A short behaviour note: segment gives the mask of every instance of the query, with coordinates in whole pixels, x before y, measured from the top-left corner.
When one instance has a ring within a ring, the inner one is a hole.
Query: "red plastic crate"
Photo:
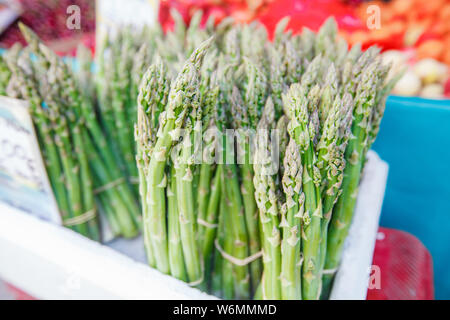
[[[429,300],[434,299],[433,270],[432,258],[430,254],[423,244],[415,237],[409,233],[398,230],[385,228],[380,228],[378,234],[374,253],[373,264],[379,267],[381,277],[380,281],[381,289],[368,289],[367,300]]]

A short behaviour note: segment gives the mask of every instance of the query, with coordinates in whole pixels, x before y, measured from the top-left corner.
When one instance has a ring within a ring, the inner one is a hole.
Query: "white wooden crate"
[[[129,240],[119,239],[104,245],[99,244],[65,228],[47,223],[18,210],[0,203],[0,278],[13,284],[36,298],[45,299],[216,299],[189,286],[184,283],[148,267],[145,263],[144,249],[140,238]],[[331,295],[331,299],[365,299],[376,236],[387,177],[388,167],[374,152],[369,152],[368,161],[361,184],[355,214],[346,244],[341,266],[337,274]]]

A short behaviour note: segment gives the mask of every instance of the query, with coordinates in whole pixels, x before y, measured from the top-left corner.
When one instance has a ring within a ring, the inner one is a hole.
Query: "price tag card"
[[[10,205],[37,217],[54,223],[61,224],[61,219],[48,178],[42,158],[31,118],[28,111],[27,102],[20,100],[0,96],[0,201],[5,202]]]

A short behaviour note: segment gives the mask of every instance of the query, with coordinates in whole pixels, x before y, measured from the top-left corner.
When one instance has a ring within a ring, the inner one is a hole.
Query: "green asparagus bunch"
[[[100,241],[100,233],[96,205],[95,207],[93,183],[86,150],[82,127],[84,120],[79,110],[66,94],[65,68],[51,51],[35,42],[35,38],[31,38],[32,45],[21,52],[19,47],[15,47],[7,54],[6,59],[10,71],[12,75],[8,94],[28,101],[48,174],[58,205],[64,225],[92,239]],[[38,61],[32,61],[31,56],[32,46],[39,49]]]
[[[135,186],[139,181],[139,172],[133,155],[137,152],[133,129],[136,121],[138,106],[136,102],[139,94],[139,86],[144,73],[150,65],[157,59],[164,61],[167,79],[174,80],[190,55],[202,42],[209,38],[214,30],[214,19],[209,19],[205,29],[199,28],[202,14],[199,10],[192,19],[190,25],[186,26],[183,19],[177,11],[173,9],[171,13],[176,24],[174,32],[164,34],[159,25],[152,27],[146,26],[139,30],[134,27],[129,26],[122,28],[116,32],[100,35],[100,40],[96,53],[95,62],[96,66],[95,83],[96,93],[98,100],[98,111],[101,124],[109,143],[113,147],[115,159],[120,165],[129,182]]]
[[[356,203],[358,188],[366,159],[366,154],[377,135],[384,111],[387,94],[391,91],[398,77],[386,83],[385,79],[390,66],[382,66],[375,50],[369,49],[358,57],[351,71],[353,78],[358,78],[358,82],[347,79],[343,83],[348,89],[350,95],[354,102],[353,111],[353,120],[351,124],[344,153],[345,167],[341,184],[342,193],[338,198],[333,210],[327,240],[327,250],[325,256],[325,270],[323,278],[323,298],[328,297],[334,274],[338,267],[343,248],[344,241],[348,233]]]
[[[193,207],[194,201],[191,151],[194,129],[199,118],[199,95],[198,91],[199,81],[199,69],[209,42],[205,44],[193,53],[181,72],[171,85],[166,81],[163,62],[159,61],[148,70],[140,87],[138,116],[138,123],[136,127],[136,140],[138,144],[138,150],[142,150],[143,154],[138,157],[143,183],[141,183],[142,194],[146,194],[143,205],[146,213],[144,228],[145,232],[150,237],[147,241],[147,250],[152,252],[155,258],[156,268],[165,273],[171,273],[171,263],[173,271],[179,277],[194,283],[201,280],[202,272],[201,261],[195,238],[195,216]],[[166,172],[167,163],[173,146],[181,137],[181,129],[184,129],[183,139],[176,151],[179,159],[174,159],[173,168]],[[166,222],[166,206],[171,211],[169,218],[175,222],[169,229],[173,237],[168,240]],[[171,257],[180,259],[180,254],[185,258],[183,264],[178,261],[169,261],[169,247],[171,252],[181,253]],[[149,160],[145,162],[139,160],[148,156]],[[169,200],[168,207],[166,203],[166,192]],[[175,180],[168,181],[167,174]],[[172,215],[177,215],[179,219],[172,219]],[[183,241],[177,238],[178,233]]]
[[[258,24],[235,25],[226,20],[217,25],[210,19],[203,30],[199,26],[201,13],[196,13],[188,27],[178,14],[172,11],[175,22],[174,31],[164,34],[154,31],[156,47],[146,47],[153,63],[144,75],[139,92],[136,137],[140,187],[144,217],[145,243],[150,264],[161,271],[223,298],[288,299],[316,299],[328,297],[334,273],[338,267],[343,244],[348,232],[367,152],[377,135],[384,110],[385,99],[396,80],[384,83],[389,66],[382,66],[375,47],[363,52],[358,45],[348,50],[347,42],[337,37],[337,26],[333,19],[327,20],[317,34],[307,29],[297,36],[286,30],[288,19],[282,19],[276,28],[273,42],[269,42],[265,28]],[[213,40],[204,41],[213,34]]]
[[[105,214],[114,235],[122,235],[130,238],[138,234],[141,217],[138,202],[124,174],[115,158],[113,147],[109,144],[92,103],[93,93],[82,89],[87,84],[79,80],[88,81],[85,77],[77,77],[67,63],[54,54],[30,29],[21,24],[22,32],[29,45],[18,59],[10,59],[9,67],[14,75],[10,81],[10,87],[19,89],[21,94],[17,95],[30,102],[32,116],[40,138],[41,148],[47,163],[47,169],[62,216],[70,221],[65,223],[84,234],[92,234],[80,229],[86,224],[90,225],[96,216],[96,207]],[[80,65],[80,70],[86,73],[91,64]],[[98,239],[100,234],[96,225],[97,231],[92,237]]]
[[[228,106],[233,89],[227,86],[228,79],[235,76],[234,70],[225,59],[217,58],[218,49],[216,39],[211,39],[204,42],[192,53],[176,78],[169,81],[167,76],[166,62],[160,58],[148,69],[141,83],[138,101],[138,122],[136,127],[137,161],[141,176],[140,190],[143,201],[145,241],[150,264],[159,269],[204,290],[212,290],[217,287],[217,294],[227,298],[251,299],[261,276],[261,261],[256,261],[260,255],[258,222],[251,174],[253,170],[248,158],[242,166],[247,166],[249,184],[241,180],[240,168],[234,154],[234,137],[227,136],[225,131],[228,126],[227,113],[233,111]],[[245,111],[241,95],[240,100],[233,110]],[[198,141],[202,141],[205,136],[205,147],[197,150]],[[216,286],[215,282],[219,277],[213,270],[220,274],[220,284]],[[224,233],[223,242],[219,238],[220,233]],[[253,238],[249,239],[249,231]],[[159,121],[153,121],[159,116]],[[251,224],[251,230],[246,227]],[[253,260],[247,259],[253,255]],[[247,191],[246,186],[252,188]]]

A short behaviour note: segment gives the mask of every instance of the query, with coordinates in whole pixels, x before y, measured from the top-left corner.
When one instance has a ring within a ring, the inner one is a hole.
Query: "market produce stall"
[[[0,112],[2,146],[0,153],[0,193],[1,207],[0,250],[3,259],[14,257],[0,267],[0,276],[37,298],[266,299],[279,300],[364,299],[373,282],[379,283],[379,265],[371,265],[387,176],[387,165],[370,147],[380,150],[397,166],[388,188],[403,175],[385,140],[374,144],[380,130],[391,125],[381,123],[387,106],[389,114],[397,103],[403,106],[409,101],[388,97],[390,92],[443,98],[449,73],[443,56],[417,60],[416,51],[390,52],[354,43],[362,24],[358,17],[364,5],[352,10],[348,3],[335,2],[333,19],[321,5],[297,1],[288,15],[274,2],[235,1],[233,5],[170,1],[162,3],[159,12],[160,23],[110,23],[116,13],[99,18],[94,57],[89,49],[79,45],[75,58],[61,58],[28,26],[18,23],[26,45],[14,44],[0,56],[0,89],[2,94]],[[424,288],[423,295],[409,295],[404,297],[428,299],[434,296],[431,282],[404,282],[404,287]],[[421,263],[424,279],[431,279],[431,261],[425,253]],[[306,19],[300,30],[298,16],[319,12],[308,29]],[[387,207],[405,198],[388,196]],[[447,190],[434,185],[439,200]],[[123,274],[121,281],[112,281],[115,274]],[[394,298],[394,294],[368,296]],[[101,10],[106,9],[106,2],[99,1]],[[419,206],[427,199],[417,197]]]

